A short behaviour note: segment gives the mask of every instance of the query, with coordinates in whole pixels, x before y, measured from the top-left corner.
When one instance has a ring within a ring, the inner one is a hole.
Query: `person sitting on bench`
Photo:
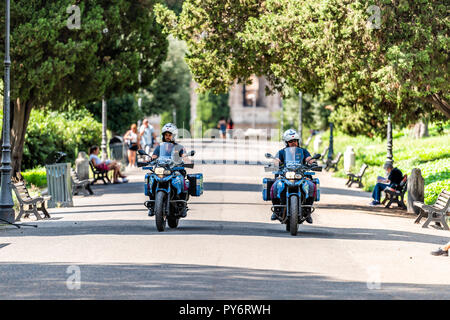
[[[432,251],[431,254],[437,256],[448,256],[449,254],[450,244],[450,240],[446,245],[441,248],[441,247],[436,250],[437,251]]]
[[[120,169],[120,165],[117,161],[113,160],[105,160],[104,162],[98,157],[99,151],[99,147],[97,146],[92,146],[89,150],[89,158],[90,160],[97,169],[103,170],[105,171],[114,170],[113,179],[113,183],[121,183],[118,179],[119,177],[122,178],[122,182],[124,183],[128,182],[125,175],[121,174]]]
[[[386,171],[388,178],[378,177],[377,184],[376,184],[372,194],[373,201],[368,205],[373,206],[380,205],[381,192],[387,188],[391,188],[396,189],[400,184],[403,178],[402,172],[397,168],[393,168],[393,165],[387,161],[384,166],[384,170]]]

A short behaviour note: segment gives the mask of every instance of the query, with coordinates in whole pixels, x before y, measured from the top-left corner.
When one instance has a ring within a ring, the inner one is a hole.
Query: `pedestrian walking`
[[[450,244],[450,240],[446,245],[441,248],[441,247],[436,250],[431,252],[432,255],[439,256],[448,256],[449,254]]]
[[[148,119],[144,119],[139,131],[140,144],[141,146],[147,154],[150,154],[153,147],[156,136],[155,131],[152,125],[150,124],[149,123]]]
[[[127,141],[128,147],[128,160],[129,162],[128,167],[131,168],[136,167],[136,160],[137,150],[141,148],[140,146],[139,135],[136,124],[132,124],[129,131],[128,130],[124,136],[124,140]]]
[[[217,128],[219,128],[221,137],[223,139],[227,138],[226,137],[226,133],[227,123],[225,119],[225,117],[221,117],[218,123]]]
[[[234,124],[231,118],[228,118],[227,123],[227,136],[231,139],[233,135],[234,125]]]

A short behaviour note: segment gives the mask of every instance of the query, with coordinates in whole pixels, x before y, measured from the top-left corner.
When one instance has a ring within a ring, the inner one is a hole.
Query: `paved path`
[[[345,180],[334,178],[328,173],[320,173],[322,196],[319,207],[314,214],[314,224],[301,225],[298,236],[292,238],[280,223],[270,221],[270,205],[262,200],[260,189],[262,178],[266,175],[261,166],[201,165],[187,172],[203,172],[205,177],[205,194],[200,198],[191,198],[189,216],[181,221],[178,229],[170,229],[161,233],[156,230],[154,218],[149,218],[143,205],[143,173],[138,170],[130,173],[130,183],[115,185],[94,185],[94,197],[76,196],[74,207],[50,209],[51,220],[36,222],[31,220],[26,222],[37,224],[38,228],[25,228],[1,227],[0,232],[0,299],[143,299],[450,299],[449,257],[432,257],[429,252],[449,240],[450,232],[431,228],[424,229],[414,224],[412,216],[402,216],[400,211],[367,207],[371,195],[354,188],[350,190],[344,187]],[[79,270],[80,288],[68,280],[74,279]]]

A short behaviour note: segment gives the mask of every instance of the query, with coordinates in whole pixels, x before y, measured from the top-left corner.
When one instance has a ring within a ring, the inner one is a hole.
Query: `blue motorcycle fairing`
[[[184,180],[182,175],[174,175],[174,174],[163,177],[159,177],[155,174],[151,174],[148,178],[149,179],[148,186],[150,187],[145,186],[145,194],[148,195],[152,193],[153,189],[151,186],[156,182],[169,182],[170,180],[169,187],[169,188],[165,189],[166,188],[157,188],[156,191],[162,190],[168,192],[170,191],[170,186],[171,184],[174,187],[178,194],[182,193],[184,190]]]
[[[302,189],[307,199],[308,198],[310,197],[310,189],[309,191],[310,186],[307,180],[297,180],[293,182],[290,181],[285,179],[281,179],[275,182],[276,186],[273,187],[276,188],[277,192],[277,198],[280,199],[281,197],[282,192],[283,192],[286,185],[290,187],[301,186]],[[291,194],[289,193],[286,195],[288,196]]]

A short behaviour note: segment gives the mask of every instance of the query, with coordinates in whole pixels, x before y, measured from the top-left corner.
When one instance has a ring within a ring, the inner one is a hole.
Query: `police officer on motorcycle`
[[[178,133],[178,129],[175,124],[170,123],[166,123],[163,127],[161,131],[161,140],[163,144],[165,142],[173,144],[173,148],[178,152],[178,156],[182,158],[185,163],[191,163],[188,157],[185,149],[182,145],[175,142]],[[151,159],[152,161],[158,158],[160,154],[160,144],[155,149],[152,155]],[[186,170],[178,170],[183,176],[186,180]],[[181,216],[182,218],[186,217],[187,213],[187,205]],[[150,211],[148,216],[153,216],[155,211]],[[187,197],[187,191],[186,193],[186,199]]]
[[[283,136],[283,140],[287,146],[283,149],[279,150],[275,157],[275,165],[278,165],[279,167],[283,167],[285,163],[285,149],[292,147],[297,147],[303,156],[303,164],[308,164],[310,165],[316,163],[316,159],[312,159],[312,157],[308,150],[299,146],[299,134],[293,129],[289,129],[284,132]],[[312,181],[308,181],[309,187],[309,197],[306,199],[305,204],[312,205],[313,202],[314,184]],[[271,217],[271,220],[276,220],[279,213],[281,213],[281,208],[276,207]],[[311,209],[308,207],[309,214],[305,220],[309,223],[313,223],[312,219],[310,215]],[[273,204],[279,204],[280,199],[273,198],[272,201]],[[274,187],[278,184],[274,183],[272,187]],[[276,189],[272,192],[276,195]]]

